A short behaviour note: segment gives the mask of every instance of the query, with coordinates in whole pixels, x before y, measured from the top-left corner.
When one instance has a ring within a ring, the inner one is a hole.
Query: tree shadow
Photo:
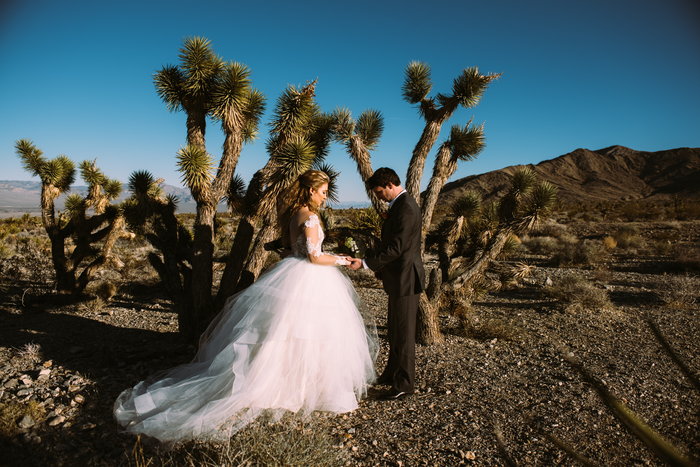
[[[41,439],[40,443],[28,441],[19,437],[0,439],[0,449],[3,453],[3,465],[75,465],[79,463],[113,465],[127,463],[124,454],[134,445],[134,437],[119,434],[118,426],[112,417],[112,407],[118,394],[153,373],[191,360],[194,349],[182,341],[178,333],[117,326],[88,317],[71,314],[69,306],[61,306],[63,301],[54,296],[34,296],[26,308],[17,307],[17,289],[28,284],[18,284],[10,290],[14,295],[4,294],[0,301],[3,306],[0,310],[0,338],[3,346],[18,348],[30,343],[40,345],[42,361],[51,360],[54,368],[61,366],[71,374],[79,373],[92,383],[79,390],[86,400],[76,416],[70,420],[70,426],[48,427],[44,422],[36,432]],[[132,308],[151,303],[149,296],[142,296],[125,304]],[[36,379],[36,368],[25,372]]]

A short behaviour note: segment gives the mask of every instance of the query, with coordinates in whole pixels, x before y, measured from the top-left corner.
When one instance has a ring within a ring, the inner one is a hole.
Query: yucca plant
[[[436,237],[440,238],[438,246],[439,273],[431,274],[428,289],[433,291],[433,296],[420,299],[419,328],[420,340],[427,343],[436,342],[442,339],[437,322],[437,304],[444,293],[453,294],[458,291],[470,290],[479,279],[483,277],[485,270],[498,256],[511,239],[513,234],[521,234],[535,227],[552,208],[556,200],[556,188],[546,181],[539,181],[532,170],[526,166],[517,170],[512,174],[510,189],[498,202],[484,204],[477,193],[468,192],[453,204],[447,219],[439,228]]]
[[[95,161],[83,161],[80,166],[81,176],[88,185],[88,190],[85,196],[74,193],[66,198],[64,211],[56,214],[55,201],[62,194],[68,192],[75,179],[75,165],[67,156],[62,155],[50,160],[46,159],[41,151],[29,139],[20,139],[15,144],[16,153],[22,161],[24,168],[33,175],[40,177],[42,185],[41,196],[42,222],[51,242],[52,261],[56,278],[56,290],[60,293],[76,296],[81,294],[100,268],[111,261],[118,265],[120,261],[112,252],[115,243],[122,236],[127,235],[124,230],[124,221],[119,208],[110,203],[121,193],[121,183],[104,175],[96,166]],[[67,247],[66,242],[70,238],[74,244],[72,250]],[[92,209],[92,215],[87,212]]]
[[[406,69],[403,90],[404,99],[411,104],[418,104],[420,114],[426,122],[420,138],[413,151],[411,160],[407,171],[405,187],[408,193],[420,203],[420,185],[426,160],[431,149],[437,140],[442,126],[454,113],[461,106],[465,108],[472,108],[476,106],[490,83],[501,76],[501,74],[492,74],[482,75],[477,67],[471,67],[463,70],[461,74],[453,81],[452,91],[450,95],[438,93],[435,97],[429,97],[432,87],[430,67],[425,63],[414,61],[409,64]]]
[[[177,201],[176,197],[164,194],[160,186],[162,179],[157,180],[148,171],[136,171],[131,174],[129,181],[129,189],[132,194],[123,204],[123,209],[126,220],[132,231],[143,236],[158,251],[149,253],[148,260],[156,271],[166,291],[172,299],[174,308],[177,314],[179,331],[189,340],[196,338],[196,326],[191,297],[192,281],[192,234],[175,216]]]
[[[222,305],[230,295],[252,283],[262,270],[269,252],[264,248],[278,235],[277,216],[277,204],[279,196],[287,189],[300,174],[312,167],[326,171],[331,179],[329,186],[329,197],[332,201],[336,196],[335,180],[337,173],[329,166],[323,165],[331,138],[333,118],[321,112],[315,101],[316,80],[300,88],[289,86],[278,99],[267,144],[269,159],[265,166],[254,174],[243,198],[243,211],[222,278],[216,303]]]
[[[361,178],[364,184],[373,173],[370,151],[375,148],[383,131],[383,119],[381,113],[375,110],[368,110],[362,113],[356,122],[352,117],[351,112],[347,109],[337,109],[333,114],[334,123],[333,128],[333,135],[335,140],[344,144],[349,155],[356,163]],[[365,190],[375,210],[379,213],[386,212],[386,206],[365,184]]]
[[[194,333],[203,329],[214,312],[212,291],[213,283],[213,262],[216,208],[223,199],[231,200],[238,182],[234,173],[244,143],[252,140],[257,135],[258,123],[264,109],[264,96],[252,87],[249,70],[244,64],[224,61],[214,53],[208,40],[200,37],[186,39],[179,56],[181,62],[179,66],[166,66],[156,73],[154,80],[157,92],[168,108],[173,111],[184,111],[187,115],[187,145],[178,152],[177,165],[184,183],[189,189],[197,205],[192,246],[191,269],[191,319],[186,320],[198,328]],[[205,139],[206,119],[207,115],[219,121],[225,136],[222,155],[215,174],[213,157],[206,150]]]

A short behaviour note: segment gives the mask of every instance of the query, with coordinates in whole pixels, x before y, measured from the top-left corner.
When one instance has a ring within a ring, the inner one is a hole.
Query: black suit
[[[379,379],[390,381],[394,389],[398,391],[413,392],[415,382],[415,341],[416,319],[419,301],[419,295],[422,291],[425,277],[421,254],[421,219],[420,210],[414,199],[407,193],[403,193],[394,201],[382,228],[381,245],[377,251],[365,259],[365,263],[381,278],[389,299],[388,328],[390,349],[387,365]]]

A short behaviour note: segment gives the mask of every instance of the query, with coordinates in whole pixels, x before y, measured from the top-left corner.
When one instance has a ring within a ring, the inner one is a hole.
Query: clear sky
[[[487,146],[476,161],[462,163],[451,180],[515,164],[540,162],[582,147],[595,150],[616,144],[647,151],[700,146],[700,4],[695,0],[467,0],[241,1],[169,1],[0,0],[0,180],[30,180],[13,151],[16,140],[29,137],[49,158],[64,153],[77,162],[95,158],[108,176],[125,181],[133,170],[145,169],[175,185],[181,185],[175,166],[175,153],[185,142],[185,114],[169,112],[154,91],[153,74],[166,64],[178,64],[177,55],[185,37],[203,36],[211,40],[214,51],[224,59],[243,63],[251,67],[253,84],[268,97],[264,122],[268,122],[278,96],[288,84],[301,85],[318,78],[317,99],[324,112],[347,106],[356,118],[364,109],[380,109],[385,120],[385,132],[373,156],[373,165],[394,167],[402,179],[424,123],[414,107],[402,100],[401,89],[406,65],[413,60],[425,61],[432,67],[433,92],[450,92],[452,80],[466,67],[477,66],[483,72],[503,72],[503,77],[492,84],[477,108],[458,111],[444,127],[436,146],[448,135],[451,124],[464,124],[472,115],[477,123],[485,122]],[[366,200],[354,165],[339,144],[334,144],[328,161],[341,171],[340,196],[342,201]],[[246,180],[266,162],[265,143],[268,128],[263,124],[260,140],[245,147],[237,170]],[[207,127],[207,149],[218,159],[223,138],[216,122]],[[426,165],[425,188],[432,166],[434,148]]]

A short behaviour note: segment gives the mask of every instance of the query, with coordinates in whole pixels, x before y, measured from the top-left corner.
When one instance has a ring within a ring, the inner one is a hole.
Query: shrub
[[[667,307],[671,307],[684,309],[693,307],[697,301],[697,297],[700,284],[700,280],[696,277],[688,275],[674,276],[670,276],[664,275],[659,287],[657,294]]]
[[[551,237],[558,238],[568,233],[567,226],[559,223],[553,220],[546,222],[533,231],[531,235],[535,237]]]
[[[607,250],[612,250],[616,248],[617,246],[617,241],[614,237],[610,236],[606,236],[603,240],[603,247]]]
[[[645,246],[645,242],[639,233],[638,228],[633,225],[626,225],[622,227],[615,233],[614,238],[617,242],[618,247],[625,249],[634,248],[632,249],[642,248]]]
[[[594,309],[598,310],[614,308],[605,290],[596,287],[582,276],[575,274],[564,277],[553,284],[553,286],[547,289],[548,295],[562,303],[567,311],[582,311],[585,309]]]
[[[552,257],[552,262],[557,266],[572,265],[591,266],[601,262],[605,259],[607,253],[602,244],[591,240],[585,240],[582,242],[577,241],[576,243],[564,242],[560,243],[555,254]]]
[[[556,251],[558,244],[556,238],[548,236],[534,237],[524,236],[522,239],[522,243],[532,254],[549,255]]]
[[[673,258],[676,265],[676,269],[683,272],[696,272],[700,271],[700,249],[697,245],[677,244],[672,248],[673,252]]]

